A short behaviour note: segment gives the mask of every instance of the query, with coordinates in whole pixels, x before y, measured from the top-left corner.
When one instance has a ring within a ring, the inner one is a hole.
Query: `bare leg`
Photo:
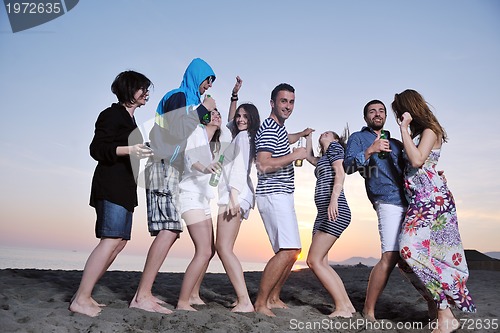
[[[374,321],[376,320],[375,315],[375,305],[380,295],[384,289],[391,273],[400,257],[398,251],[389,251],[383,253],[380,261],[375,265],[370,274],[367,288],[366,297],[363,313],[364,317],[369,320]]]
[[[286,270],[291,268],[297,257],[300,252],[300,249],[279,250],[270,260],[267,264],[262,274],[259,290],[255,304],[255,311],[270,316],[275,316],[268,306],[268,301],[273,290],[283,278],[283,276],[287,276],[285,273]]]
[[[341,288],[341,292],[346,300],[348,300],[348,304],[349,304],[348,308],[351,313],[356,313],[356,311],[354,307],[351,302],[346,290],[340,277],[336,272],[330,265],[328,261],[328,255],[326,255],[323,260],[323,263],[325,266],[331,268],[327,271],[332,275],[331,279],[335,280],[340,281],[341,284],[343,288]]]
[[[90,255],[86,262],[79,288],[70,303],[69,309],[70,311],[79,313],[93,317],[97,316],[102,311],[99,305],[91,296],[92,290],[99,279],[110,265],[120,250],[121,251],[124,247],[127,241],[120,239],[102,238],[99,243]]]
[[[233,251],[234,246],[241,224],[241,218],[240,213],[228,219],[224,217],[224,214],[226,207],[224,206],[220,208],[217,223],[217,231],[216,246],[219,257],[234,288],[237,296],[237,300],[232,312],[253,312],[254,308],[251,302],[246,285],[242,267],[240,262]]]
[[[327,261],[328,252],[338,238],[320,231],[318,231],[314,235],[307,259],[307,263],[308,265],[329,293],[335,304],[335,311],[330,314],[330,317],[341,317],[348,318],[352,317],[352,304],[348,296],[343,283],[341,279],[331,266],[328,265],[328,259]]]
[[[176,308],[182,310],[197,311],[190,304],[190,297],[192,294],[195,287],[205,272],[209,262],[213,255],[213,251],[214,247],[213,242],[213,228],[211,218],[207,217],[203,210],[191,210],[183,214],[183,217],[186,221],[190,235],[195,246],[195,253],[193,258],[186,270],[183,280],[178,302]],[[191,222],[196,221],[196,223]]]
[[[165,230],[161,230],[152,243],[148,252],[144,268],[138,288],[129,306],[131,308],[138,308],[147,311],[168,314],[172,313],[172,311],[160,305],[166,303],[152,295],[152,287],[158,272],[166,257],[170,249],[179,235],[175,232]]]
[[[438,327],[431,332],[434,333],[449,333],[454,331],[458,329],[460,325],[459,324],[459,323],[455,318],[450,308],[449,307],[445,309],[438,309],[437,311]]]
[[[295,258],[292,258],[287,266],[284,270],[281,276],[275,286],[272,290],[268,299],[268,308],[272,309],[275,308],[280,308],[285,309],[290,308],[280,299],[281,290],[284,285],[290,274],[294,264],[297,258],[300,253],[300,249]]]

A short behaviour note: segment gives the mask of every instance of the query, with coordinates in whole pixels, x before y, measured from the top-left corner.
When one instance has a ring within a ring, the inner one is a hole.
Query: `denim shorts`
[[[133,213],[121,206],[106,200],[98,200],[95,208],[97,217],[95,229],[95,234],[97,238],[121,238],[125,240],[131,240],[132,217]]]

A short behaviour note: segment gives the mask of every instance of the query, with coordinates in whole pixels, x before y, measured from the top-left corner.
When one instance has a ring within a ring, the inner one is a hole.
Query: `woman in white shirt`
[[[253,185],[250,176],[251,166],[255,156],[254,138],[260,125],[260,117],[257,109],[253,104],[245,103],[236,108],[236,103],[238,99],[238,92],[243,81],[238,77],[232,92],[231,103],[228,118],[228,128],[232,131],[233,141],[224,152],[224,166],[219,185],[219,192],[216,247],[219,256],[237,295],[237,300],[234,304],[233,312],[253,312],[254,308],[249,297],[245,282],[241,263],[233,252],[233,248],[240,228],[241,221],[248,218],[250,210],[254,207],[255,198]]]
[[[185,272],[176,309],[196,311],[191,305],[204,303],[199,296],[199,289],[210,260],[215,253],[213,227],[210,209],[210,199],[215,197],[214,188],[209,183],[211,175],[220,169],[221,165],[217,161],[220,148],[220,128],[221,122],[220,113],[215,109],[211,114],[211,120],[206,125],[200,124],[188,138],[184,160],[185,165],[183,177],[179,184],[180,192],[179,199],[181,216],[186,224],[195,247],[195,253]]]

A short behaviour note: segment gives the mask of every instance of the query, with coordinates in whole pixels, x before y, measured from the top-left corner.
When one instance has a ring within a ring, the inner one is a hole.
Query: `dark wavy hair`
[[[236,110],[235,115],[232,121],[231,132],[233,139],[239,132],[236,122],[236,115],[238,114],[238,110],[242,109],[246,111],[247,115],[247,130],[250,140],[250,162],[254,161],[255,155],[255,137],[259,128],[261,123],[260,118],[259,112],[256,106],[250,103],[244,103],[240,105]]]
[[[144,75],[140,73],[130,70],[119,73],[114,80],[111,86],[112,93],[116,95],[120,104],[129,105],[135,103],[134,95],[137,91],[141,89],[145,92],[151,87],[153,86],[152,82]]]

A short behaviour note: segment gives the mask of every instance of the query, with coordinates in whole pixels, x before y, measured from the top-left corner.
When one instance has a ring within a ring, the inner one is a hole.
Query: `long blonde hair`
[[[427,128],[431,129],[437,136],[441,138],[442,142],[447,142],[448,138],[444,128],[442,127],[433,113],[430,109],[428,104],[420,94],[414,90],[408,89],[398,94],[395,94],[394,100],[391,105],[396,118],[400,120],[403,114],[408,111],[412,118],[410,125],[411,136],[413,138],[421,134]]]

